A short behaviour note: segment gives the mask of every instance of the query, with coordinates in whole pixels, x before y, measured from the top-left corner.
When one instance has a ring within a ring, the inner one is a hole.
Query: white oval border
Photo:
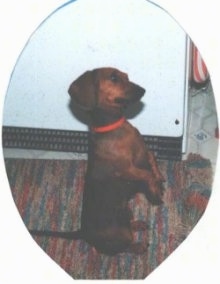
[[[1,232],[0,243],[0,283],[6,283],[42,283],[73,283],[73,280],[32,241],[24,226],[12,201],[1,152],[0,172],[1,176],[0,205],[0,228]],[[218,159],[212,196],[205,214],[196,227],[184,243],[152,273],[144,280],[150,283],[159,283],[163,281],[171,283],[219,283],[220,251],[220,224],[219,220],[220,214],[220,193],[219,168],[219,159]],[[44,19],[53,11],[67,1],[60,0],[25,0],[13,1],[9,0],[0,5],[0,27],[1,45],[0,60],[1,64],[0,73],[0,86],[1,94],[0,98],[1,114],[9,80],[16,61],[28,38]],[[220,87],[218,81],[220,70],[220,37],[217,33],[220,23],[218,0],[157,0],[156,2],[168,11],[177,20],[198,46],[210,70],[218,114],[220,110]]]

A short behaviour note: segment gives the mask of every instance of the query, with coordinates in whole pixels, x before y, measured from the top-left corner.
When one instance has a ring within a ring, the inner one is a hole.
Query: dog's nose
[[[134,88],[136,96],[138,96],[140,98],[144,95],[145,91],[145,89],[138,85],[134,85]]]
[[[68,94],[70,95],[71,98],[74,92],[74,84],[73,83],[69,86],[68,90]]]
[[[137,87],[139,87],[139,91],[137,92],[139,92],[141,96],[143,96],[145,92],[145,89],[143,87],[139,86]]]
[[[136,103],[134,102],[139,101],[144,94],[145,93],[145,89],[136,84],[132,83],[130,83],[130,88],[128,93],[127,94],[126,98],[129,103]]]

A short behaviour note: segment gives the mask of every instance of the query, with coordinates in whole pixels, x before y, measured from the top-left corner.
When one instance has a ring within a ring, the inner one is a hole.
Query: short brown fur
[[[138,192],[143,192],[152,204],[160,204],[162,201],[164,179],[158,168],[154,155],[148,150],[142,137],[136,128],[135,128],[126,120],[121,126],[116,129],[102,133],[90,132],[89,153],[83,200],[81,224],[80,236],[93,246],[99,251],[110,255],[125,251],[132,251],[138,253],[143,252],[146,248],[146,244],[134,243],[133,238],[133,230],[141,230],[146,229],[146,225],[142,222],[138,221],[132,223],[132,214],[128,207],[128,201]],[[139,101],[145,91],[143,88],[129,81],[127,74],[113,68],[100,68],[91,71],[87,71],[71,84],[69,90],[73,103],[83,110],[89,113],[91,118],[91,129],[111,124],[124,116],[123,111],[128,105]]]

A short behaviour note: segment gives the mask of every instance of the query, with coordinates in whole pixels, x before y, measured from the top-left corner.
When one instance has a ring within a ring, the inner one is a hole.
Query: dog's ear
[[[96,105],[96,91],[97,85],[96,74],[96,70],[92,70],[94,71],[87,71],[74,81],[70,86],[68,92],[70,95],[72,99],[81,109],[86,110],[88,111],[93,109]]]

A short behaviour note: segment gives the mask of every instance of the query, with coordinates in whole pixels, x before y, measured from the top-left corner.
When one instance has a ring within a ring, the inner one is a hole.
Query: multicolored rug
[[[159,161],[159,166],[167,180],[165,184],[164,204],[159,206],[152,206],[142,194],[137,194],[135,198],[129,202],[134,214],[134,219],[146,220],[148,229],[143,232],[135,233],[135,239],[149,243],[148,251],[142,255],[136,255],[129,253],[124,253],[111,257],[98,253],[85,242],[80,240],[74,241],[44,237],[35,237],[36,241],[45,252],[69,274],[75,279],[143,279],[174,251],[185,239],[201,217],[205,210],[211,193],[212,179],[212,171],[210,161],[195,154],[190,154],[187,160],[178,162],[170,161]],[[29,229],[59,230],[64,231],[77,230],[80,226],[80,218],[84,177],[87,162],[83,160],[40,160],[18,159],[6,159],[5,163],[8,177],[14,200],[24,222]]]

